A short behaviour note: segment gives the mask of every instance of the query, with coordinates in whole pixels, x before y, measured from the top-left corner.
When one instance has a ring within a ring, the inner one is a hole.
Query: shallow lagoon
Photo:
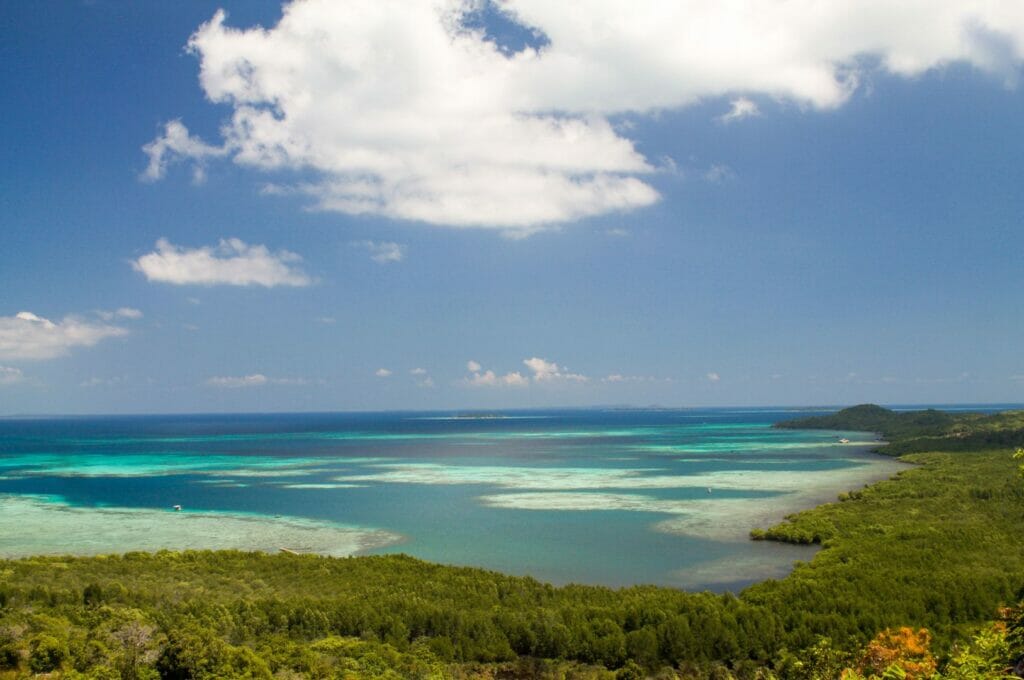
[[[810,558],[814,549],[746,540],[749,529],[779,520],[789,512],[835,498],[838,493],[895,474],[901,463],[867,453],[873,437],[862,433],[775,431],[770,424],[798,414],[789,409],[704,410],[590,410],[515,412],[511,418],[463,418],[444,413],[221,415],[0,420],[0,554],[7,556],[62,552],[86,554],[167,548],[295,549],[337,555],[365,552],[405,552],[433,561],[487,567],[552,581],[619,585],[642,583],[721,589],[784,574],[795,560]]]

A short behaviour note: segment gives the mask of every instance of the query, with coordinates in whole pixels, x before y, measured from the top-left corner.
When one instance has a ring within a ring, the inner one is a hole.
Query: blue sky
[[[402,13],[388,3],[295,3],[285,32],[279,3],[130,3],[99,0],[90,3],[8,4],[0,13],[4,121],[0,134],[0,414],[470,408],[606,404],[709,405],[1024,402],[1022,179],[1024,97],[1016,83],[1024,53],[1024,19],[1010,2],[987,14],[968,3],[938,3],[918,31],[881,30],[895,21],[869,2],[857,23],[837,0],[834,16],[711,17],[720,34],[691,47],[679,17],[633,26],[600,2],[588,6],[591,33],[553,9],[526,0],[450,18],[433,3]],[[780,28],[784,50],[741,42],[747,21]]]

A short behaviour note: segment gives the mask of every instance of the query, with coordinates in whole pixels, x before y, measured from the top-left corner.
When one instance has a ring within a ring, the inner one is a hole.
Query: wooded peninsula
[[[777,526],[752,528],[751,539],[821,545],[821,549],[784,578],[758,583],[736,594],[691,593],[652,585],[618,589],[575,585],[560,587],[485,570],[432,564],[403,555],[344,558],[224,551],[136,553],[98,557],[44,557],[0,561],[0,679],[46,674],[54,678],[549,678],[608,679],[735,678],[739,679],[976,678],[1024,677],[1024,460],[1024,410],[987,415],[921,411],[900,413],[865,404],[828,416],[781,422],[777,427],[877,432],[885,441],[878,450],[908,463],[894,478],[841,495],[836,501],[793,515]],[[608,559],[626,559],[610,546]]]

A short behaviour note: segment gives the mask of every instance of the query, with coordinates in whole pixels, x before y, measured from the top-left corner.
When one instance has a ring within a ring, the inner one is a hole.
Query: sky
[[[615,2],[324,0],[152,3],[92,2],[6,3],[0,11],[0,414],[141,413],[515,408],[602,405],[694,406],[1024,402],[1024,229],[1024,90],[1024,6],[1016,0],[803,0],[792,2]]]

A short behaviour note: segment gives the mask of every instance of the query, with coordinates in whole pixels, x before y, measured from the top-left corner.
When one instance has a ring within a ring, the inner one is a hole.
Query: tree
[[[888,678],[896,668],[902,672],[902,676],[910,680],[927,678],[936,672],[937,663],[930,652],[931,636],[928,630],[923,628],[916,631],[909,627],[902,627],[896,630],[886,629],[881,632],[868,644],[858,668],[866,675],[877,675]]]

